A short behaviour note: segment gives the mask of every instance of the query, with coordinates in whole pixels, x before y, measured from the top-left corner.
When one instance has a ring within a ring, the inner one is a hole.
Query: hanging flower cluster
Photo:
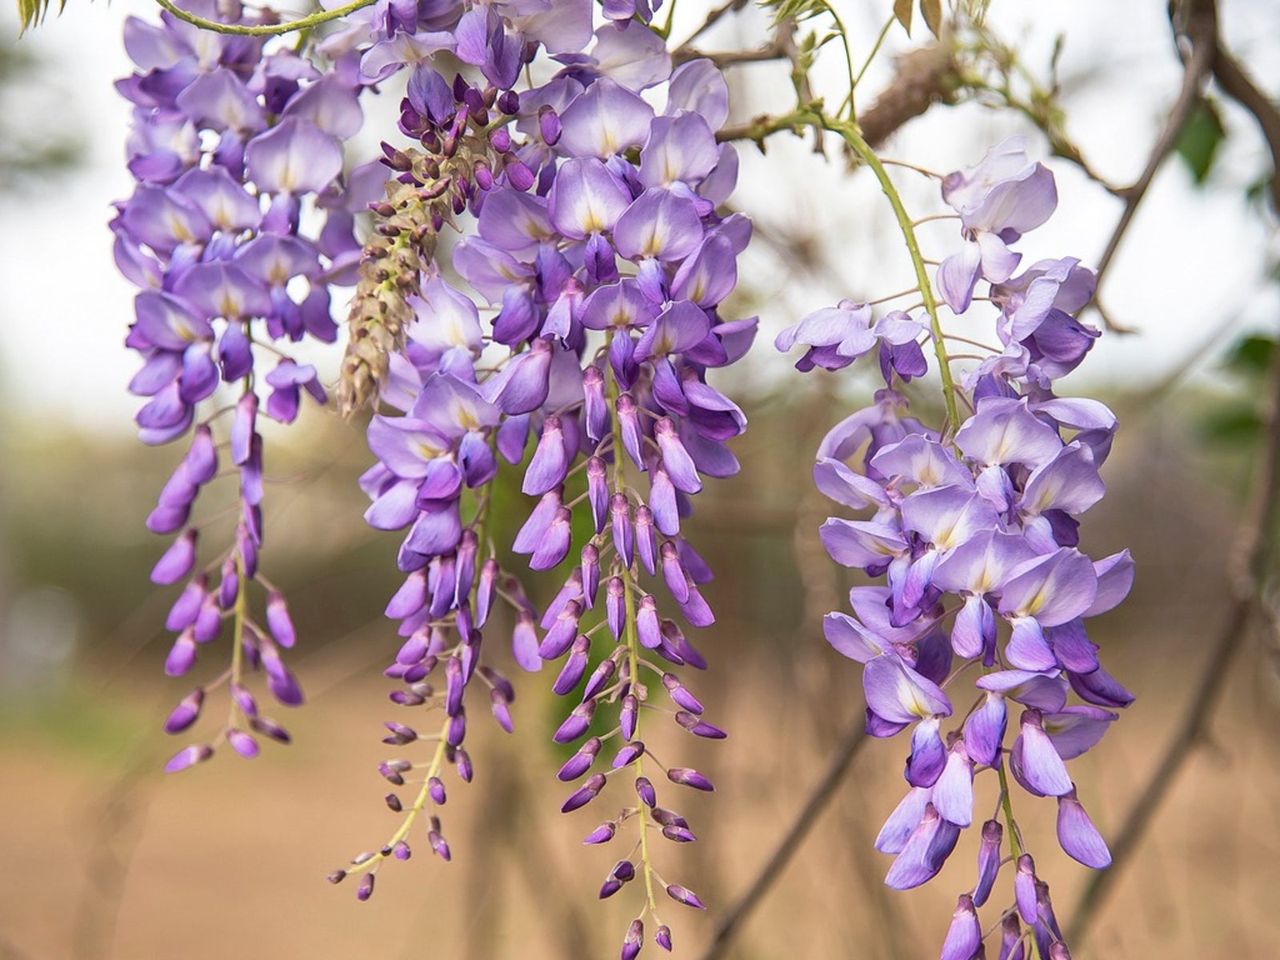
[[[1105,494],[1099,470],[1107,456],[1117,421],[1098,401],[1055,396],[1054,381],[1076,368],[1098,335],[1074,316],[1093,295],[1094,275],[1072,258],[1039,261],[1017,274],[1020,256],[1010,245],[1049,218],[1058,201],[1051,171],[1027,158],[1022,140],[1013,139],[992,150],[976,167],[942,178],[942,198],[958,215],[963,245],[937,268],[937,290],[956,316],[972,314],[975,302],[994,306],[998,342],[959,385],[945,378],[952,408],[969,414],[936,430],[910,416],[902,385],[927,371],[922,342],[952,339],[923,312],[892,311],[875,321],[870,306],[848,302],[813,313],[778,337],[778,348],[808,347],[797,367],[839,369],[875,351],[885,384],[872,405],[845,419],[823,439],[814,473],[819,490],[860,517],[828,519],[820,533],[831,558],[883,582],[851,589],[851,612],[833,612],[825,619],[826,638],[837,651],[862,664],[868,732],[876,738],[911,732],[905,775],[909,790],[880,831],[875,847],[895,857],[885,882],[898,890],[917,886],[935,877],[974,818],[974,778],[988,771],[999,781],[995,812],[983,822],[975,883],[960,899],[941,954],[943,960],[967,960],[985,955],[977,908],[988,902],[1003,864],[1012,860],[1013,884],[1002,915],[1000,960],[1022,960],[1029,932],[1042,958],[1068,956],[1049,896],[1017,827],[1006,769],[1027,793],[1056,800],[1059,844],[1074,859],[1097,870],[1108,866],[1111,854],[1080,803],[1067,763],[1095,745],[1133,697],[1101,666],[1084,622],[1120,604],[1132,585],[1133,564],[1127,551],[1094,561],[1079,550],[1078,519]],[[953,707],[957,678],[976,668],[974,696]],[[1012,746],[1006,746],[1010,708],[1016,709]],[[1011,857],[1001,850],[1007,830]]]
[[[391,783],[418,788],[408,805],[392,793],[386,802],[407,816],[389,841],[330,876],[336,882],[355,874],[361,899],[371,894],[377,869],[389,859],[408,859],[412,824],[425,815],[431,847],[446,860],[451,855],[439,819],[447,763],[466,782],[473,768],[464,748],[470,681],[479,676],[498,724],[510,731],[513,685],[481,657],[482,631],[499,600],[513,608],[512,658],[528,672],[560,661],[554,691],[578,700],[554,736],[560,744],[582,743],[558,778],[581,783],[562,805],[566,814],[588,805],[613,781],[626,781],[626,807],[591,832],[586,843],[606,843],[626,824],[636,832],[635,849],[611,868],[599,895],[610,897],[635,878],[644,889],[644,902],[624,937],[623,957],[639,954],[650,922],[654,942],[670,950],[671,930],[659,920],[657,892],[700,909],[697,894],[656,874],[652,845],[659,836],[680,844],[695,839],[688,822],[660,800],[655,770],[677,785],[710,792],[711,781],[693,768],[661,765],[643,739],[663,713],[694,737],[723,738],[674,670],[707,665],[679,625],[708,626],[715,618],[700,589],[712,572],[682,535],[682,524],[705,477],[731,476],[739,466],[726,444],[746,428],[740,408],[707,382],[709,372],[739,360],[754,339],[756,319],[725,320],[718,307],[736,285],[736,259],[751,237],[746,219],[716,214],[737,180],[736,154],[715,138],[728,113],[727,85],[709,60],[691,60],[674,71],[662,38],[647,26],[648,9],[608,3],[606,23],[593,31],[589,4],[496,4],[397,19],[377,15],[372,30],[342,34],[367,74],[401,63],[412,66],[399,120],[409,145],[384,144],[384,164],[392,173],[360,266],[342,387],[347,406],[376,403],[368,441],[378,461],[360,481],[372,502],[365,519],[380,530],[406,530],[397,560],[407,579],[386,608],[405,640],[387,674],[398,682],[391,699],[438,726],[389,722],[388,744],[430,743],[425,760],[391,759],[380,770]],[[509,542],[489,526],[490,489],[502,460],[519,466],[529,516]],[[560,570],[564,585],[544,611],[533,607],[516,571],[499,566],[498,545],[528,559],[532,571]],[[447,224],[465,235],[452,249],[452,266],[470,291],[448,281],[436,259],[439,234]],[[475,70],[445,74],[430,55],[446,49]],[[526,64],[548,75],[538,86],[513,89]]]
[[[283,424],[296,420],[303,391],[322,404],[327,397],[313,367],[291,359],[283,347],[308,337],[327,343],[336,339],[328,286],[352,271],[359,249],[341,191],[342,140],[355,134],[363,122],[357,84],[340,64],[323,74],[288,46],[270,46],[261,38],[208,33],[165,14],[159,26],[129,18],[124,43],[138,70],[117,86],[134,106],[127,165],[139,184],[112,221],[117,264],[141,290],[126,344],[144,359],[129,389],[147,400],[135,417],[144,443],[163,444],[189,437],[189,449],[161,492],[146,524],[154,533],[178,535],[151,571],[155,584],[185,584],[165,622],[177,636],[165,664],[166,673],[180,677],[195,668],[198,652],[231,626],[231,666],[192,689],[169,716],[165,729],[175,735],[195,725],[208,692],[225,685],[229,692],[229,718],[210,740],[184,748],[167,765],[172,772],[206,759],[224,742],[245,758],[259,753],[258,735],[288,743],[285,728],[260,713],[246,671],[262,669],[273,698],[288,707],[302,703],[302,692],[280,654],[296,640],[285,599],[257,569],[263,540],[264,444],[257,423],[259,412]],[[229,509],[237,519],[228,543],[200,556],[196,501],[222,477],[238,478],[238,491]],[[210,4],[200,10],[227,23],[258,23],[234,5]],[[318,207],[328,211],[318,235],[300,227]],[[265,628],[255,619],[250,589],[262,590]]]

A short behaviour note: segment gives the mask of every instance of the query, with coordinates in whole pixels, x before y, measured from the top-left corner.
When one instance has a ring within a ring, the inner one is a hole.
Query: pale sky
[[[119,35],[126,14],[155,14],[148,0],[70,1],[68,11],[20,40],[47,61],[48,89],[39,103],[11,103],[7,109],[33,133],[65,127],[81,132],[87,153],[78,171],[30,195],[0,201],[0,388],[11,411],[19,416],[60,416],[87,430],[129,433],[137,402],[124,388],[138,361],[121,345],[131,314],[132,287],[115,272],[106,225],[111,201],[128,195],[132,185],[122,159],[129,110],[111,83],[130,70]],[[1266,153],[1246,117],[1228,109],[1229,138],[1208,189],[1196,190],[1181,163],[1171,160],[1157,179],[1107,281],[1104,300],[1117,319],[1141,329],[1138,337],[1105,336],[1072,382],[1121,383],[1155,379],[1194,349],[1210,327],[1238,314],[1241,329],[1260,326],[1278,316],[1280,300],[1260,279],[1277,252],[1256,212],[1246,209],[1242,188],[1267,169]],[[1060,72],[1066,78],[1097,69],[1099,75],[1068,102],[1070,129],[1100,172],[1125,184],[1135,177],[1180,80],[1162,0],[1083,0],[1035,3],[993,0],[989,20],[1006,39],[1025,36],[1025,61],[1042,66],[1059,31],[1068,35]],[[884,202],[868,174],[847,178],[838,162],[824,166],[800,144],[781,136],[762,159],[749,144],[742,146],[743,172],[733,203],[771,223],[806,224],[827,239],[827,258],[847,279],[847,285],[787,282],[771,249],[757,242],[743,270],[766,296],[762,336],[749,360],[753,381],[776,382],[791,369],[768,343],[780,327],[843,295],[879,296],[906,287],[907,263]],[[1015,132],[1030,132],[1034,153],[1044,154],[1043,143],[1016,118],[972,108],[937,108],[889,144],[885,153],[943,171],[976,162],[986,145]],[[1089,263],[1101,252],[1120,207],[1069,164],[1051,160],[1059,181],[1059,213],[1021,245],[1028,258],[1074,255]],[[1266,0],[1224,3],[1224,33],[1264,87],[1280,88],[1280,28]],[[788,107],[786,67],[773,64],[743,70],[734,117]],[[890,3],[847,0],[839,5],[855,38],[855,57],[864,55]],[[938,212],[935,189],[906,175],[901,182],[914,214]],[[699,23],[705,3],[682,0],[678,25]],[[708,35],[706,49],[722,49],[736,44],[732,25]],[[873,91],[887,78],[890,60],[883,52],[865,83]],[[945,254],[951,232],[925,234],[925,247]],[[11,0],[4,0],[0,31],[17,29]],[[894,30],[888,54],[910,44]],[[833,59],[824,63],[823,79],[840,72]],[[335,368],[337,348],[328,348],[327,370]],[[741,23],[764,28],[761,15]]]

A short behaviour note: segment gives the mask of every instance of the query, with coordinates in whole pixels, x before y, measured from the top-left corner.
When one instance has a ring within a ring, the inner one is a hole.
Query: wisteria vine
[[[554,664],[553,693],[573,701],[553,740],[577,747],[556,776],[574,787],[560,808],[569,815],[608,795],[622,807],[587,833],[584,844],[631,843],[604,876],[602,900],[637,880],[638,906],[621,942],[623,960],[638,956],[646,940],[673,949],[660,895],[700,910],[700,896],[659,873],[659,841],[693,842],[693,827],[667,803],[667,784],[712,792],[704,772],[660,761],[663,714],[694,737],[724,739],[681,671],[708,667],[680,624],[703,629],[716,619],[701,590],[713,573],[682,531],[703,481],[738,472],[729,442],[746,430],[746,416],[710,380],[751,348],[757,319],[722,316],[752,224],[725,206],[739,172],[732,140],[807,128],[836,135],[875,176],[893,208],[917,282],[909,292],[821,309],[781,333],[777,349],[805,348],[797,368],[839,370],[873,355],[885,386],[824,438],[813,475],[820,491],[860,517],[828,519],[820,535],[834,561],[870,576],[824,624],[832,647],[862,664],[869,735],[885,738],[910,730],[906,794],[880,831],[875,848],[895,857],[885,882],[903,890],[934,878],[974,819],[976,777],[994,772],[995,810],[982,823],[975,885],[960,896],[941,958],[973,960],[998,931],[1000,960],[1069,956],[1043,880],[1017,826],[1011,784],[1056,801],[1061,848],[1099,870],[1111,860],[1065,764],[1094,746],[1133,697],[1103,669],[1083,623],[1123,601],[1134,575],[1127,551],[1094,561],[1079,550],[1079,517],[1097,502],[1117,420],[1101,402],[1057,396],[1054,383],[1081,363],[1099,333],[1077,317],[1094,294],[1095,276],[1072,257],[1022,265],[1013,244],[1047,220],[1058,202],[1052,175],[1016,138],[996,147],[976,166],[937,179],[961,237],[932,275],[898,191],[855,119],[856,69],[839,19],[850,89],[835,115],[809,96],[805,71],[819,43],[775,47],[792,59],[797,109],[725,135],[729,89],[714,59],[673,55],[646,2],[531,1],[364,0],[282,24],[270,11],[201,0],[165,8],[158,25],[129,18],[124,42],[138,70],[118,86],[134,107],[127,163],[138,184],[112,221],[118,267],[141,290],[126,344],[144,359],[129,389],[146,400],[136,418],[144,443],[190,443],[146,524],[172,541],[151,572],[157,585],[185,584],[165,622],[175,638],[164,669],[187,676],[204,647],[229,634],[230,662],[190,690],[164,724],[172,735],[194,728],[210,691],[228,689],[228,719],[170,759],[168,771],[190,768],[226,745],[245,758],[290,735],[261,711],[250,683],[260,669],[275,700],[296,707],[303,693],[281,656],[297,639],[284,596],[259,570],[266,478],[260,417],[294,423],[304,391],[323,406],[330,392],[288,348],[306,339],[334,344],[333,290],[351,287],[336,405],[347,415],[368,414],[367,524],[403,534],[395,561],[405,579],[385,608],[402,642],[386,672],[398,710],[383,739],[399,753],[378,765],[400,823],[387,839],[329,875],[367,901],[384,864],[411,858],[419,834],[441,860],[453,856],[441,818],[450,791],[475,773],[465,744],[474,682],[498,725],[510,733],[516,688],[484,633],[509,627],[511,660],[528,673]],[[363,128],[362,102],[402,84],[397,136],[381,141],[379,157],[352,164],[343,146]],[[507,468],[530,508],[514,533],[492,523],[493,490]],[[933,352],[945,418],[932,428],[909,412],[910,383],[930,374]],[[998,923],[985,933],[978,917],[1006,864],[1013,877]],[[234,477],[239,486],[224,512],[196,516],[199,493]],[[995,334],[944,330],[944,312],[967,321],[989,312]],[[827,3],[772,3],[782,17],[836,16]],[[512,554],[560,588],[547,606]],[[974,701],[954,721],[957,679],[975,672]],[[964,372],[955,342],[985,352]],[[1022,708],[1008,748],[1008,704]],[[876,313],[901,297],[919,303]]]
[[[209,738],[181,749],[166,765],[173,772],[209,758],[222,743],[246,758],[259,754],[259,736],[288,743],[286,728],[263,714],[249,685],[249,671],[262,669],[270,693],[285,707],[301,704],[303,692],[281,656],[296,640],[285,598],[258,569],[263,539],[264,443],[257,419],[265,392],[264,415],[285,425],[297,419],[303,390],[322,405],[327,398],[313,365],[296,363],[284,347],[307,338],[332,343],[339,332],[330,315],[330,288],[351,271],[359,254],[351,212],[343,206],[341,142],[363,126],[358,84],[348,70],[323,73],[287,46],[268,50],[263,39],[212,35],[165,15],[158,26],[130,17],[125,26],[125,47],[139,70],[117,86],[134,106],[127,165],[139,184],[112,221],[117,266],[141,290],[126,344],[144,359],[128,388],[146,399],[136,418],[143,442],[160,445],[189,437],[189,449],[162,490],[146,526],[158,535],[178,534],[150,573],[155,584],[186,583],[165,622],[177,636],[164,665],[169,676],[184,676],[195,667],[200,650],[229,631],[230,665],[188,693],[171,713],[164,728],[177,735],[199,721],[208,692],[226,686],[229,704],[227,721]],[[192,516],[202,490],[230,477],[238,478],[237,496],[229,505],[199,521]],[[200,531],[231,515],[236,519],[232,533],[201,562]],[[250,588],[262,590],[265,629],[254,616]],[[238,6],[226,22],[253,22]],[[303,225],[320,213],[322,229]]]
[[[1097,870],[1110,865],[1109,849],[1082,806],[1066,764],[1094,746],[1133,698],[1101,665],[1083,622],[1116,607],[1132,587],[1133,565],[1127,550],[1094,562],[1079,550],[1079,518],[1105,494],[1099,470],[1110,450],[1117,419],[1097,400],[1056,396],[1053,383],[1080,365],[1098,334],[1075,316],[1093,295],[1094,275],[1073,258],[1039,261],[1017,274],[1021,257],[1010,245],[1047,220],[1058,202],[1053,176],[1016,137],[994,148],[977,166],[940,178],[942,198],[959,221],[961,243],[937,265],[935,280],[942,301],[958,319],[989,305],[999,346],[942,330],[928,278],[903,296],[925,300],[916,310],[889,310],[877,319],[870,305],[848,301],[817,311],[777,337],[778,350],[806,347],[797,368],[838,370],[874,353],[885,385],[872,403],[831,429],[819,448],[814,480],[824,494],[864,519],[830,518],[820,532],[831,558],[884,583],[852,588],[851,613],[833,612],[825,620],[826,638],[837,651],[862,664],[868,734],[885,739],[910,729],[906,795],[890,815],[874,845],[894,858],[885,883],[902,890],[924,884],[939,872],[974,817],[976,775],[993,771],[998,782],[994,813],[982,823],[975,885],[961,895],[941,952],[942,960],[968,960],[983,953],[985,938],[976,910],[989,900],[1002,867],[1012,861],[1013,889],[1000,918],[1000,957],[1021,960],[1029,933],[1041,958],[1069,956],[1048,893],[1018,828],[1008,774],[1031,796],[1056,798],[1058,842],[1072,858]],[[910,416],[904,386],[929,370],[921,342],[932,339],[940,361],[947,419],[935,429]],[[955,680],[976,667],[976,697],[950,732]],[[959,384],[952,378],[949,339],[986,351]],[[1022,707],[1011,748],[1006,748],[1009,702]],[[909,243],[918,267],[922,261],[913,237]]]

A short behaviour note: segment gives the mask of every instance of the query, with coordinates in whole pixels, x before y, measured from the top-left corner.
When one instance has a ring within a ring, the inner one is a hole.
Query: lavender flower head
[[[330,315],[330,284],[339,282],[358,251],[344,207],[343,141],[361,128],[360,83],[341,70],[323,74],[286,45],[252,37],[208,34],[164,12],[158,25],[130,17],[125,26],[125,45],[138,70],[117,85],[134,107],[127,163],[138,184],[112,220],[118,268],[140,289],[126,343],[143,361],[128,389],[145,400],[136,417],[141,440],[156,446],[186,438],[189,448],[163,489],[146,525],[158,535],[177,535],[151,571],[157,585],[184,584],[165,621],[176,637],[164,668],[173,677],[195,670],[200,652],[230,628],[230,668],[211,675],[179,702],[164,726],[174,735],[196,724],[210,691],[226,687],[229,717],[209,741],[185,747],[165,767],[177,771],[209,758],[224,743],[246,759],[258,755],[260,737],[288,743],[287,731],[260,711],[248,675],[261,670],[273,699],[288,707],[302,703],[302,691],[281,656],[297,639],[285,598],[258,569],[264,533],[264,446],[260,416],[287,424],[297,419],[303,393],[322,405],[327,397],[314,368],[290,358],[288,347],[307,338],[332,343],[338,331]],[[198,518],[197,502],[206,488],[229,486],[237,479],[232,530]],[[195,4],[194,9],[224,22],[254,24],[260,16],[232,7]],[[301,225],[318,211],[324,226],[317,232]]]
[[[777,347],[808,346],[797,367],[839,369],[874,351],[885,383],[872,405],[844,419],[823,439],[813,474],[819,490],[856,516],[827,519],[819,534],[832,559],[879,582],[851,589],[849,610],[829,613],[823,626],[830,645],[861,665],[869,735],[884,738],[910,733],[904,772],[908,790],[875,840],[877,849],[894,857],[885,882],[898,890],[918,886],[935,877],[974,818],[975,782],[982,773],[995,772],[998,818],[984,822],[975,887],[960,898],[941,956],[963,960],[982,953],[982,934],[976,911],[991,896],[1001,868],[1004,836],[1016,863],[1011,916],[1027,924],[1045,956],[1062,938],[1014,817],[1008,775],[1031,796],[1053,798],[1058,808],[1058,838],[1065,852],[1087,866],[1101,869],[1111,862],[1105,843],[1081,804],[1067,763],[1093,747],[1133,698],[1102,666],[1085,623],[1121,603],[1133,582],[1133,565],[1127,550],[1095,561],[1080,550],[1079,520],[1106,492],[1099,470],[1108,456],[1117,420],[1097,400],[1057,397],[1053,382],[1080,364],[1098,333],[1074,316],[1093,296],[1094,276],[1074,259],[1040,261],[1017,273],[1021,256],[1012,247],[1024,233],[1046,222],[1057,203],[1053,177],[1015,138],[993,149],[976,167],[942,178],[942,198],[959,216],[962,244],[937,269],[937,290],[957,316],[990,301],[997,345],[954,386],[952,406],[969,414],[936,430],[909,416],[905,385],[927,371],[922,346],[942,331],[927,311],[891,312],[876,321],[869,307],[848,302],[810,315],[778,337]],[[973,700],[953,705],[961,674],[975,668]]]
[[[662,803],[661,781],[708,792],[712,782],[696,769],[660,765],[642,740],[665,710],[685,735],[723,738],[675,669],[707,666],[678,623],[707,627],[715,618],[701,590],[712,574],[681,531],[705,477],[728,476],[738,469],[727,443],[746,428],[741,410],[709,382],[712,372],[741,358],[754,338],[756,321],[723,318],[719,307],[736,285],[736,259],[751,235],[747,220],[716,213],[736,180],[736,154],[714,138],[727,116],[727,87],[711,62],[692,60],[673,71],[662,40],[643,23],[648,10],[611,5],[609,22],[591,30],[590,9],[565,8],[553,26],[500,5],[486,8],[484,40],[473,29],[481,7],[446,25],[447,46],[475,70],[446,75],[426,57],[412,65],[399,125],[409,144],[384,144],[384,165],[393,173],[384,198],[371,207],[386,244],[365,247],[365,265],[380,264],[358,288],[350,326],[354,344],[373,318],[395,317],[396,334],[345,371],[353,400],[376,400],[368,442],[377,460],[360,481],[372,501],[365,519],[379,529],[404,531],[397,562],[407,579],[387,608],[404,641],[387,674],[401,682],[392,699],[418,712],[443,706],[439,732],[388,726],[397,745],[426,742],[430,761],[387,760],[381,772],[395,784],[426,777],[400,831],[342,871],[370,876],[405,841],[417,815],[444,798],[429,787],[447,759],[460,752],[472,679],[483,679],[497,723],[510,730],[513,685],[481,658],[482,632],[498,603],[510,609],[512,659],[527,672],[558,662],[553,690],[578,701],[554,735],[561,744],[581,743],[558,777],[579,784],[563,803],[565,813],[587,806],[617,779],[631,804],[589,834],[588,843],[605,843],[629,820],[644,839],[638,861],[617,861],[603,882],[602,898],[640,878],[645,902],[624,937],[623,956],[639,954],[648,920],[657,943],[670,949],[671,929],[659,921],[655,888],[680,904],[701,908],[696,893],[658,879],[648,839],[659,834],[677,844],[695,839],[687,821]],[[503,568],[489,519],[490,492],[501,461],[519,466],[530,512],[507,546],[535,571],[556,570],[561,589],[544,609],[534,607],[517,571]],[[540,85],[516,91],[519,68],[541,45],[561,66]],[[436,235],[448,225],[464,234],[452,249],[452,267],[466,287],[448,282],[436,261]],[[427,43],[421,23],[390,35],[399,44]],[[575,516],[584,518],[590,533],[575,543]],[[383,39],[361,54],[366,66]]]

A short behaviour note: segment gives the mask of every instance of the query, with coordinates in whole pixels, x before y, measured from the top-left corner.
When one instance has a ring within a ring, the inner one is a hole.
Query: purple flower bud
[[[326,880],[332,884],[336,884],[341,882],[346,878],[347,874],[346,870],[339,869],[331,872],[326,876]]]
[[[953,918],[941,950],[940,960],[970,960],[975,955],[982,943],[982,933],[972,898],[966,894],[962,894],[958,899]]]
[[[606,821],[595,828],[583,841],[584,844],[594,845],[601,844],[608,842],[615,836],[616,830],[616,824],[611,821]]]
[[[438,830],[433,829],[428,832],[428,840],[432,848],[436,855],[446,862],[451,861],[451,854],[449,846]]]
[[[616,661],[610,658],[603,661],[598,665],[589,678],[583,692],[583,701],[592,699],[602,691],[612,678],[617,668]]]
[[[469,783],[473,780],[474,772],[472,762],[466,750],[460,748],[456,750],[456,757],[455,768],[459,778],[465,783]]]
[[[598,592],[600,579],[599,551],[595,544],[589,542],[582,547],[579,571],[581,576],[583,601],[587,609],[592,609]]]
[[[702,704],[681,682],[673,673],[663,673],[662,682],[673,702],[687,711],[694,714],[701,714],[704,709]]]
[[[625,568],[630,568],[633,561],[633,531],[630,514],[630,505],[626,494],[614,493],[610,500],[611,531],[613,545]]]
[[[698,909],[707,909],[702,902],[693,892],[682,886],[672,884],[666,886],[666,891],[669,896],[678,903]]]
[[[238,466],[244,465],[250,458],[253,444],[252,440],[255,435],[255,425],[258,406],[257,396],[252,393],[245,393],[237,403],[230,433],[230,449],[232,462]]]
[[[208,483],[217,475],[217,453],[211,430],[206,424],[201,424],[195,430],[190,447],[180,466],[180,471],[188,483],[198,486]]]
[[[639,601],[636,614],[636,623],[638,638],[642,646],[648,649],[655,649],[661,646],[662,641],[659,618],[657,612],[656,601],[652,595],[644,594]]]
[[[365,872],[362,876],[356,892],[357,899],[361,902],[369,900],[372,895],[374,889],[375,877],[372,872]]]
[[[664,417],[655,422],[654,435],[659,447],[664,467],[675,488],[687,494],[693,494],[701,491],[701,482],[694,462],[677,433],[670,418]]]
[[[521,491],[528,495],[539,496],[557,488],[564,481],[568,468],[568,458],[560,416],[548,415],[544,420],[541,436],[524,476]]]
[[[688,827],[677,824],[670,824],[663,827],[662,832],[663,836],[675,842],[682,843],[694,842],[697,838]]]
[[[176,734],[188,728],[198,719],[204,699],[204,688],[197,687],[185,696],[174,709],[167,719],[164,725],[165,733]]]
[[[603,531],[608,516],[609,494],[607,482],[607,469],[604,461],[599,456],[593,456],[587,460],[586,469],[588,500],[591,508],[595,534]]]
[[[1023,711],[1020,721],[1020,731],[1010,755],[1010,769],[1019,783],[1031,792],[1041,796],[1064,796],[1072,790],[1072,783],[1063,761],[1054,744],[1042,727],[1042,713],[1034,708]]]
[[[218,593],[218,604],[224,610],[229,610],[234,604],[239,593],[240,588],[236,562],[233,557],[229,557],[222,563],[220,571],[221,577]]]
[[[411,849],[405,841],[401,840],[393,844],[392,854],[397,860],[404,861],[410,860],[411,854]]]
[[[399,797],[394,793],[389,793],[384,798],[388,808],[394,812],[402,812],[403,805]]]
[[[585,734],[595,713],[596,705],[596,700],[589,700],[577,705],[553,735],[553,741],[560,743],[570,743]]]
[[[565,762],[557,773],[557,778],[564,782],[570,782],[587,773],[596,759],[602,744],[599,738],[593,736],[583,744],[576,753]]]
[[[562,804],[561,813],[569,813],[584,806],[596,797],[606,784],[606,777],[602,774],[598,773],[593,775],[574,793]]]
[[[232,727],[227,730],[226,735],[228,742],[239,755],[247,759],[251,759],[258,756],[260,750],[257,740],[250,734],[237,728]]]
[[[193,745],[184,748],[174,755],[165,765],[165,772],[170,773],[178,772],[210,758],[213,753],[213,748],[205,744]]]
[[[654,939],[658,946],[669,952],[673,949],[673,943],[670,928],[666,925],[660,925],[657,930]]]
[[[619,769],[633,762],[645,752],[643,741],[634,740],[620,748],[613,758],[611,765],[614,769]]]
[[[217,602],[217,598],[210,594],[206,594],[203,599],[192,630],[197,643],[206,643],[214,639],[219,633],[221,629],[221,611]]]
[[[602,900],[607,899],[621,890],[623,882],[611,876],[605,880],[600,889],[597,897]]]
[[[198,534],[195,529],[188,529],[170,545],[154,566],[150,575],[152,582],[161,585],[172,584],[184,578],[191,572],[196,560]]]
[[[559,564],[567,554],[571,544],[572,534],[572,515],[568,507],[558,508],[547,530],[541,539],[530,560],[530,569],[539,571],[549,569]]]
[[[434,803],[439,806],[443,806],[446,802],[446,792],[443,782],[437,777],[432,776],[428,781],[427,785],[429,796]]]
[[[635,524],[636,550],[642,564],[648,573],[652,575],[656,572],[657,562],[657,545],[654,530],[653,516],[649,507],[642,504],[636,509]]]
[[[475,626],[482,627],[486,621],[491,608],[494,590],[499,572],[499,566],[495,558],[489,558],[482,564],[477,584],[475,607]]]
[[[1015,897],[1018,912],[1024,922],[1030,925],[1038,923],[1036,900],[1036,879],[1034,860],[1029,854],[1023,854],[1018,858],[1014,883]]]
[[[273,590],[269,595],[267,605],[267,621],[268,627],[274,639],[282,646],[288,648],[293,647],[296,641],[296,634],[284,596]]]
[[[644,468],[642,433],[637,408],[634,400],[629,393],[623,393],[618,397],[615,407],[621,430],[624,449],[638,468]],[[620,338],[615,337],[615,342]]]
[[[675,719],[678,724],[696,736],[712,739],[723,739],[728,736],[724,731],[693,714],[683,710],[676,713]]]
[[[643,921],[639,918],[635,918],[630,924],[624,940],[620,956],[621,960],[635,960],[642,950],[644,938],[644,932]]]
[[[236,706],[249,718],[255,717],[258,712],[257,702],[249,690],[239,683],[231,682],[229,686],[230,695]]]
[[[930,717],[918,723],[912,733],[911,751],[906,764],[905,777],[912,786],[928,787],[933,785],[941,774],[946,762],[946,751],[939,732],[939,718]]]
[[[628,693],[622,700],[619,716],[619,724],[623,738],[628,741],[632,740],[636,731],[639,703],[635,695]]]
[[[1104,840],[1080,803],[1073,788],[1069,794],[1058,798],[1057,833],[1060,845],[1069,856],[1088,867],[1101,870],[1109,866],[1111,862],[1110,852]]]
[[[634,865],[630,860],[623,859],[617,862],[611,872],[610,876],[624,883],[631,881],[636,876]]]
[[[462,703],[466,681],[464,677],[463,665],[459,656],[455,654],[449,658],[445,665],[446,689],[445,712],[450,716],[456,716],[462,708]]]
[[[507,163],[504,169],[510,183],[514,188],[522,192],[530,189],[535,184],[535,178],[532,170],[524,163],[517,159]]]
[[[165,672],[168,676],[175,677],[183,675],[190,670],[196,661],[197,647],[192,631],[188,629],[177,637],[165,661]]]
[[[609,579],[606,585],[606,616],[609,629],[615,640],[620,640],[626,620],[625,603],[625,583],[620,577],[614,576]]]
[[[539,109],[538,118],[539,133],[545,143],[549,146],[555,146],[559,140],[562,128],[559,116],[550,106],[544,106]]]
[[[668,778],[675,783],[691,787],[695,789],[707,792],[714,792],[714,787],[710,780],[696,770],[689,768],[670,768],[667,772]]]
[[[283,744],[291,743],[291,737],[287,730],[270,719],[254,715],[249,721],[251,728],[262,735]]]
[[[572,600],[567,602],[558,615],[555,622],[547,632],[538,648],[538,654],[544,660],[557,659],[569,650],[578,634],[578,624],[581,617],[582,607],[578,601]]]
[[[590,639],[584,636],[579,636],[575,641],[558,677],[553,685],[553,691],[558,695],[564,695],[572,691],[581,680],[589,661]]]
[[[493,689],[490,693],[490,701],[491,713],[501,728],[508,733],[512,733],[514,729],[513,721],[509,707],[510,700],[501,690]],[[461,744],[461,737],[453,745]]]
[[[641,776],[636,778],[634,786],[637,794],[645,805],[652,808],[656,805],[656,792],[651,782],[645,777]]]
[[[446,744],[457,748],[465,739],[466,725],[465,708],[460,708],[457,714],[451,717],[446,732]],[[506,714],[505,701],[495,697],[492,709],[495,717],[504,730],[511,733],[511,723],[509,713]],[[499,701],[503,707],[499,711]]]
[[[1025,960],[1025,949],[1022,937],[1022,931],[1017,911],[1010,911],[1004,918],[1002,922],[1001,945],[999,956],[999,960]]]
[[[396,658],[396,664],[406,667],[421,663],[427,655],[430,637],[430,632],[424,628],[415,632],[406,640],[397,653]]]
[[[980,907],[987,901],[999,871],[1002,859],[1001,854],[1001,847],[1003,836],[1003,828],[997,820],[988,820],[983,824],[980,847],[978,854],[977,882],[972,895],[973,904]]]
[[[178,632],[192,625],[196,619],[205,596],[205,589],[203,577],[197,577],[188,583],[171,608],[165,623],[166,629],[174,632]]]

